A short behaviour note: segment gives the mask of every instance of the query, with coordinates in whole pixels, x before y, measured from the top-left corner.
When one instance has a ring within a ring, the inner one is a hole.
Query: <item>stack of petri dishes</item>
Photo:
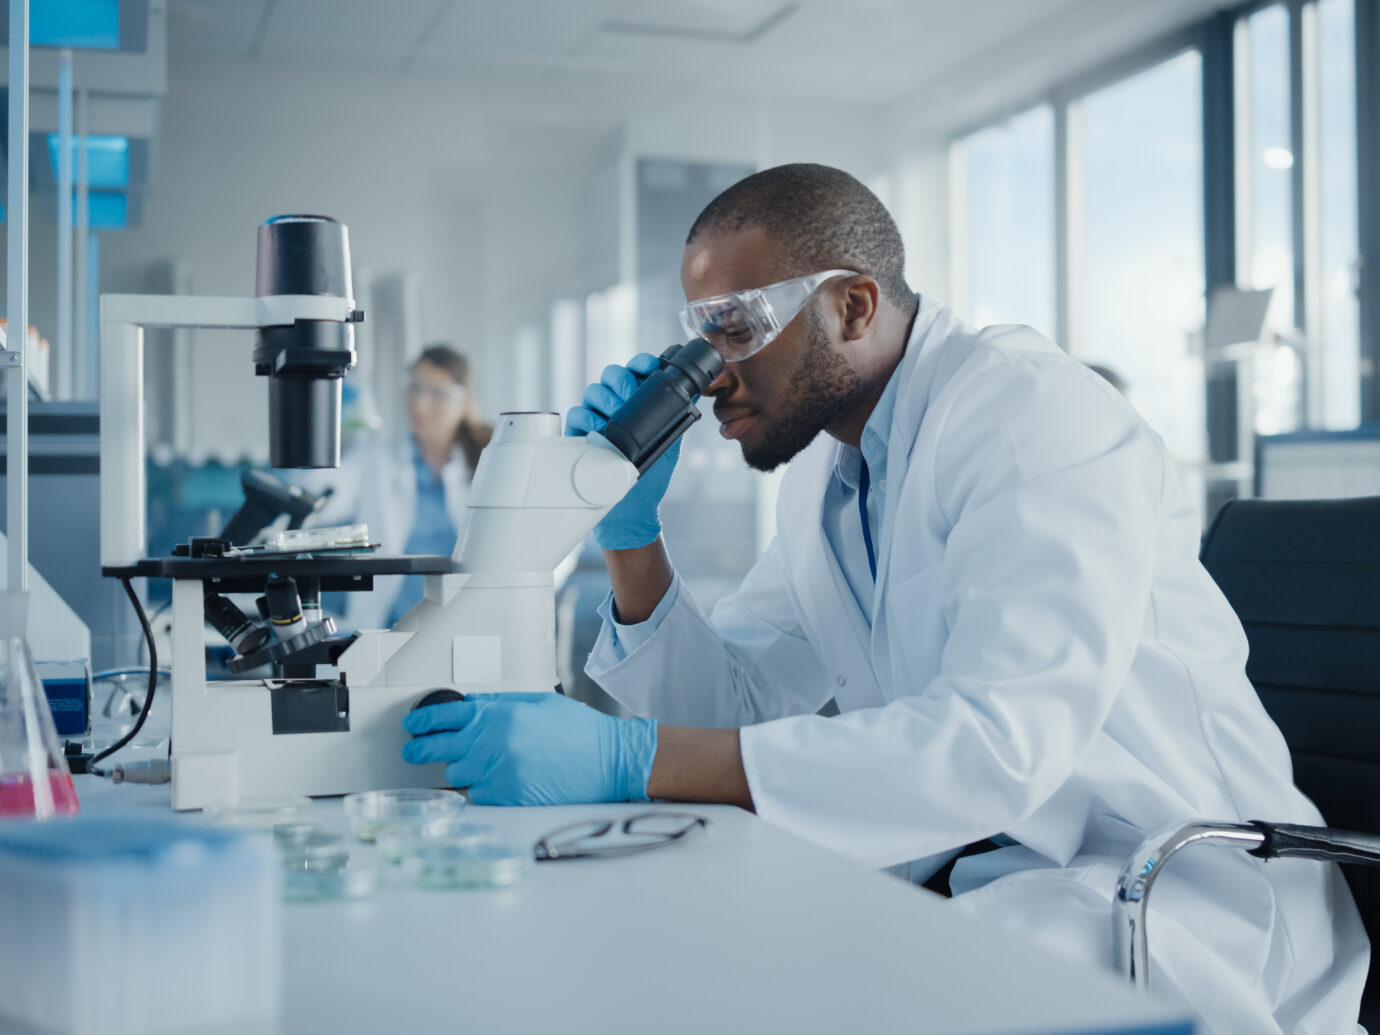
[[[282,889],[285,902],[304,902],[367,898],[377,893],[383,885],[383,870],[373,859],[352,857],[347,839],[325,829],[308,797],[248,800],[233,804],[207,807],[203,813],[207,820],[218,826],[271,833],[283,873]]]
[[[432,818],[412,824],[393,824],[378,833],[376,841],[380,856],[390,864],[399,865],[414,852],[419,844],[442,841],[461,846],[470,846],[497,841],[497,835],[493,828],[469,822],[458,816]]]
[[[345,806],[354,834],[362,840],[374,841],[383,860],[397,868],[404,880],[421,888],[444,889],[499,887],[515,883],[532,867],[532,853],[500,842],[493,828],[465,821],[461,814],[466,800],[454,791],[400,790],[369,792],[346,797]]]
[[[343,804],[352,837],[328,830],[310,798],[261,799],[205,809],[205,817],[217,826],[271,833],[283,871],[283,898],[289,902],[335,901],[370,898],[391,882],[430,889],[468,889],[505,887],[515,883],[531,870],[534,861],[531,851],[502,842],[493,828],[465,820],[466,800],[460,793],[451,790],[408,788],[362,792],[345,796]],[[376,846],[376,852],[352,843],[352,839]]]
[[[352,832],[360,841],[374,843],[381,832],[394,827],[407,829],[431,820],[459,816],[466,804],[464,797],[457,792],[448,790],[411,788],[405,789],[370,791],[347,795],[344,799],[344,807]]]
[[[409,847],[401,862],[404,874],[415,886],[434,889],[465,889],[503,887],[516,883],[530,871],[534,864],[532,853],[493,839],[467,842],[453,839],[420,840]]]

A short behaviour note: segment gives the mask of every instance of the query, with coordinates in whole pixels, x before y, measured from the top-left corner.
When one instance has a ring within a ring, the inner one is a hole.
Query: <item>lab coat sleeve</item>
[[[612,593],[607,594],[597,611],[603,623],[603,627],[610,633],[609,645],[613,648],[614,660],[621,661],[647,641],[660,626],[678,598],[681,582],[678,574],[673,574],[672,583],[645,622],[626,625],[617,621],[614,611],[614,602]]]
[[[901,492],[933,493],[933,499],[900,499],[900,516],[939,512],[949,527],[941,560],[887,587],[897,700],[833,718],[797,717],[750,727],[740,735],[744,764],[756,809],[765,819],[878,867],[939,853],[1012,829],[1037,809],[1067,780],[1109,713],[1130,667],[1149,612],[1164,455],[1157,439],[1111,391],[1065,360],[1000,358],[956,388],[950,410],[926,416],[943,421],[932,457],[910,464],[934,463],[933,491],[909,482]],[[933,659],[912,658],[904,624],[925,610],[949,629],[936,676]]]
[[[676,725],[727,728],[816,711],[830,698],[829,683],[799,624],[783,567],[781,546],[775,540],[747,575],[739,591],[718,602],[711,617],[706,616],[683,581],[675,580],[676,596],[655,627],[636,648],[625,651],[607,619],[586,664],[586,672],[633,713]]]

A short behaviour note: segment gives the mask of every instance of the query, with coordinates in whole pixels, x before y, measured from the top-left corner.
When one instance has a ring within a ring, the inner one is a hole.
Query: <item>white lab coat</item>
[[[974,329],[923,299],[898,376],[870,633],[824,536],[820,510],[840,447],[824,436],[789,466],[779,495],[777,536],[736,592],[705,617],[685,586],[651,638],[622,660],[606,625],[586,671],[633,712],[691,726],[741,727],[741,754],[756,808],[764,819],[877,868],[921,859],[1003,833],[1017,844],[959,861],[952,876],[953,906],[1060,955],[1101,967],[1111,966],[1110,900],[1118,869],[1143,835],[1170,821],[1198,818],[1321,822],[1315,807],[1293,787],[1287,747],[1244,675],[1246,643],[1240,624],[1196,556],[1201,523],[1159,439],[1108,385],[1028,327]],[[1150,930],[1155,987],[1186,1002],[1217,1033],[1336,1035],[1354,1030],[1369,946],[1338,869],[1299,859],[1264,863],[1242,853],[1199,849],[1186,853],[1157,882]],[[829,719],[812,714],[832,696],[843,714]]]
[[[329,485],[335,492],[308,523],[316,527],[358,522],[367,523],[371,541],[380,543],[380,554],[402,555],[415,520],[417,487],[410,435],[359,442],[344,456],[338,469],[313,471],[301,480],[316,492]],[[403,576],[375,577],[373,592],[348,593],[344,622],[353,629],[382,629],[403,581]],[[453,448],[441,472],[447,514],[457,530],[460,526],[467,503],[471,472],[460,446]]]

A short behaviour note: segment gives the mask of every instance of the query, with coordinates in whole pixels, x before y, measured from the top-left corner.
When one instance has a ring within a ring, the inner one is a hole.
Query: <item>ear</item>
[[[843,304],[844,309],[842,329],[845,340],[854,341],[863,339],[872,327],[877,317],[879,302],[879,286],[874,278],[866,274],[860,274],[850,280],[844,280],[842,284]]]

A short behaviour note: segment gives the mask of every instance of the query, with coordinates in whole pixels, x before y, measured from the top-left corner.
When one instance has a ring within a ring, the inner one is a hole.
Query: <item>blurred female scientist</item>
[[[339,470],[322,473],[335,492],[311,523],[318,526],[364,522],[382,554],[452,554],[466,503],[471,476],[492,430],[476,421],[471,390],[471,365],[467,357],[446,344],[428,346],[409,369],[405,390],[409,434],[360,443],[343,458]],[[356,629],[389,628],[422,599],[422,575],[376,577],[374,592],[348,593],[344,623]]]

